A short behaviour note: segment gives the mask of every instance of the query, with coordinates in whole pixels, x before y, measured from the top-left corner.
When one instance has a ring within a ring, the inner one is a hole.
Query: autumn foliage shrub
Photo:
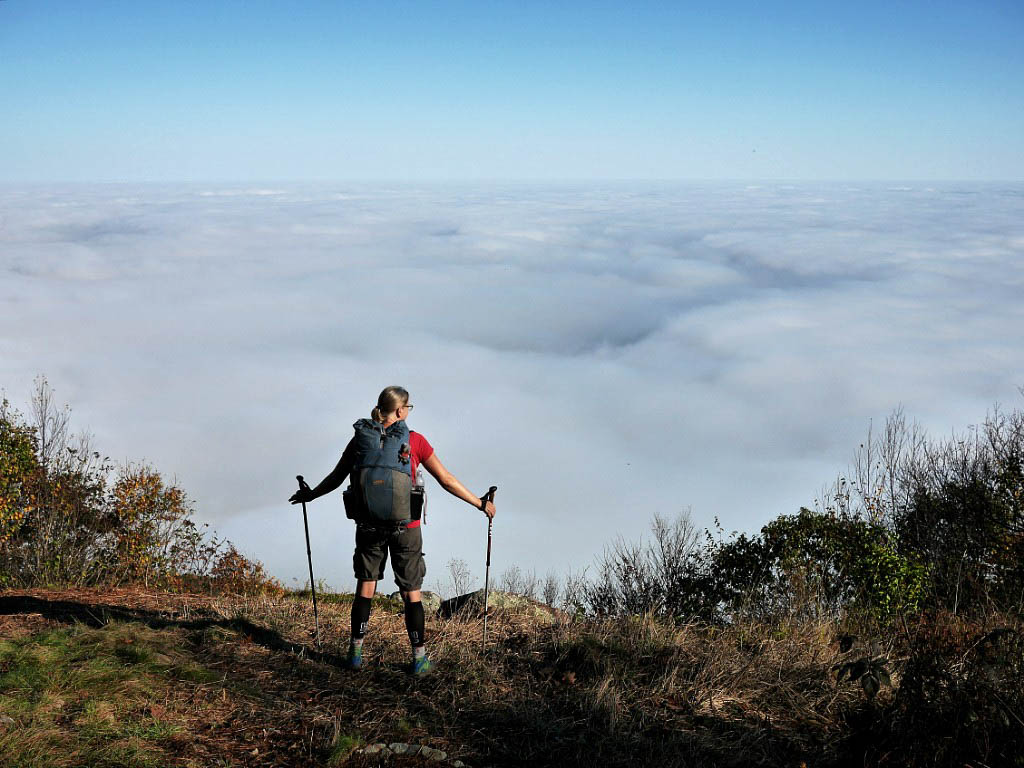
[[[284,594],[284,589],[279,583],[267,574],[261,562],[252,560],[239,553],[234,546],[228,542],[225,549],[219,551],[209,574],[209,580],[213,590],[225,593],[246,595],[259,594],[267,594],[279,597]]]
[[[34,509],[30,495],[31,479],[38,470],[34,437],[32,430],[12,419],[9,403],[5,398],[0,405],[0,548],[17,535]]]
[[[33,395],[31,417],[28,421],[5,400],[0,405],[0,587],[54,585],[134,585],[170,589],[255,592],[280,589],[259,563],[243,556],[230,542],[218,540],[205,524],[196,524],[192,501],[176,483],[168,483],[154,467],[133,463],[116,465],[93,449],[89,437],[70,435],[68,407],[58,408],[46,380],[39,378]]]

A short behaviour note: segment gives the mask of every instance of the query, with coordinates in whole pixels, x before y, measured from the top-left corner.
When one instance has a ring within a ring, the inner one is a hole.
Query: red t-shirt
[[[415,483],[417,469],[420,463],[430,458],[433,454],[434,450],[425,437],[418,433],[410,430],[410,451],[411,455],[410,464],[410,468],[412,477]],[[420,527],[422,520],[414,520],[405,527],[410,528]]]
[[[418,465],[432,456],[434,450],[425,437],[417,432],[410,430],[411,466],[411,475],[415,481],[416,475]]]

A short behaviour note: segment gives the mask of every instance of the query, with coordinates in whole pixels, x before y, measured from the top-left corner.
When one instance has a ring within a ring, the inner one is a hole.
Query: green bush
[[[834,510],[839,514],[878,522],[889,531],[893,546],[900,555],[929,566],[921,604],[955,612],[989,611],[993,608],[1019,612],[1024,604],[1024,412],[1017,410],[1007,413],[995,408],[981,424],[942,440],[932,440],[917,425],[908,425],[899,410],[890,416],[880,437],[870,434],[854,456],[854,478],[848,489],[836,488]]]
[[[650,542],[617,540],[597,563],[596,576],[582,589],[584,609],[597,616],[649,614],[727,623],[741,616],[764,620],[799,614],[825,618],[855,615],[883,624],[926,608],[979,614],[994,610],[1019,614],[1024,604],[1024,412],[1002,413],[996,409],[981,426],[947,440],[931,441],[919,427],[907,425],[900,411],[892,414],[881,437],[871,435],[855,454],[852,481],[841,477],[817,512],[806,508],[770,521],[757,534],[707,535],[702,545],[693,538],[693,527],[685,516],[671,523],[655,518]]]

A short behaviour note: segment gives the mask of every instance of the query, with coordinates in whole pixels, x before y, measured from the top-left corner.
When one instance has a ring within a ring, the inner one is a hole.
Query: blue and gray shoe
[[[423,657],[415,658],[410,667],[410,673],[415,677],[420,677],[429,674],[434,667],[428,657],[424,653]]]
[[[361,667],[363,662],[362,653],[362,648],[350,645],[348,652],[343,660],[343,666],[349,669],[357,670]]]

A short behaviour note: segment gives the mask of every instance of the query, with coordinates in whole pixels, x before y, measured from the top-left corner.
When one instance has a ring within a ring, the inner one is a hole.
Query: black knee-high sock
[[[351,615],[351,626],[352,638],[360,640],[364,637],[366,631],[371,610],[372,599],[356,595],[353,600]]]
[[[424,635],[425,627],[425,618],[422,602],[408,602],[405,607],[405,621],[411,644],[414,648],[423,646],[425,641]]]

